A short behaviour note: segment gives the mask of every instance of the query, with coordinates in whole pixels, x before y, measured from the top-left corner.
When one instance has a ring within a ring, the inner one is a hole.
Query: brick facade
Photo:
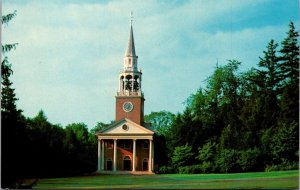
[[[127,118],[136,123],[140,125],[143,125],[144,106],[144,98],[141,96],[116,96],[116,121],[118,121],[124,118]],[[130,112],[125,112],[123,109],[123,104],[126,102],[131,102],[133,105],[133,110]]]
[[[148,170],[149,150],[149,140],[136,140],[136,170],[139,171],[146,171]],[[132,170],[133,142],[132,140],[118,140],[117,145],[117,165],[116,169],[119,170],[124,170],[124,160],[125,156],[130,156],[131,166],[130,170]],[[112,168],[108,168],[109,164],[107,161],[111,161],[114,159],[113,156],[113,140],[104,140],[104,170],[112,170]],[[144,166],[147,162],[147,166],[142,167],[144,163]],[[144,159],[146,161],[148,161],[143,163]]]

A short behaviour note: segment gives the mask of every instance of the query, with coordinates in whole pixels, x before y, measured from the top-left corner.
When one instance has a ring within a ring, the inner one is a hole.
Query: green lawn
[[[253,189],[251,188],[281,188],[298,189],[299,185],[299,170],[293,171],[267,172],[249,173],[227,174],[193,174],[189,175],[185,174],[174,174],[152,175],[108,175],[90,176],[78,177],[62,178],[40,179],[34,188],[44,188],[48,189],[61,188],[78,189],[105,188],[103,189],[124,188],[131,189],[135,188],[142,189],[140,188],[159,189],[188,189],[193,188],[197,189],[201,188],[205,189],[228,188],[230,189],[235,188]]]

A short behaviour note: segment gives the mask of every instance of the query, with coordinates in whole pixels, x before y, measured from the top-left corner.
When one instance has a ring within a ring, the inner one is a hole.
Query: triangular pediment
[[[124,118],[125,119],[121,119],[121,120],[114,123],[107,128],[95,134],[97,134],[135,134],[154,134],[154,132],[132,121],[128,119]]]

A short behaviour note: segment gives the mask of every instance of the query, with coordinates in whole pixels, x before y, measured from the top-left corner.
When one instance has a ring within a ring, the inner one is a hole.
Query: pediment
[[[150,134],[154,134],[154,132],[130,120],[126,118],[114,123],[107,128],[97,133],[98,134],[119,134],[146,134],[144,135]]]

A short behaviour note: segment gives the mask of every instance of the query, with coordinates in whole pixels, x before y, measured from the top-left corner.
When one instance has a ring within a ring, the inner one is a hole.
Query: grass
[[[41,189],[43,188],[48,189],[53,189],[57,188],[62,189],[112,189],[116,188],[129,189],[189,189],[231,189],[236,188],[251,189],[255,188],[272,189],[278,188],[289,189],[299,189],[299,170],[294,170],[292,171],[265,172],[249,173],[227,174],[172,174],[150,175],[110,175],[88,176],[80,177],[58,178],[40,179],[34,188]]]

